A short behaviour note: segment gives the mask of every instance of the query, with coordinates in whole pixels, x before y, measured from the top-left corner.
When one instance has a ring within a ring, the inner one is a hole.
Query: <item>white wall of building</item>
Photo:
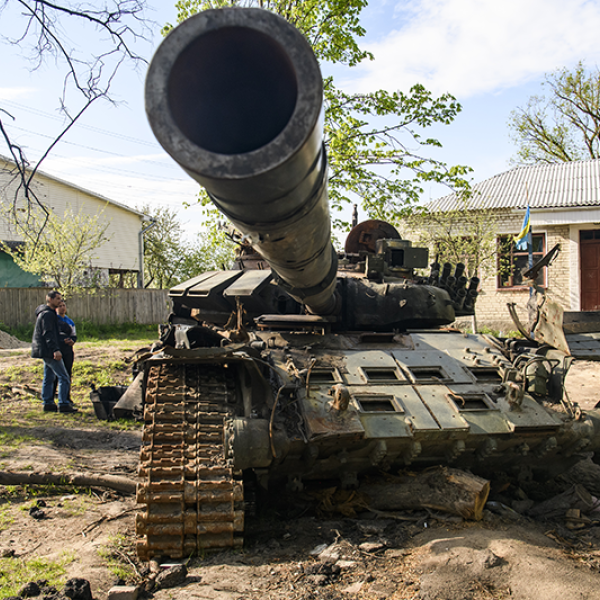
[[[109,224],[105,233],[109,240],[96,250],[96,257],[92,262],[93,267],[103,269],[115,269],[135,271],[139,270],[139,233],[142,227],[142,215],[129,208],[43,173],[36,173],[32,186],[38,199],[49,210],[62,217],[69,208],[75,214],[80,212],[91,217],[99,214],[101,220]],[[18,186],[18,180],[15,176],[14,165],[0,158],[0,203],[3,209],[12,205]],[[0,212],[0,239],[4,241],[21,241],[3,214]],[[26,210],[25,200],[20,192],[17,202],[17,209],[22,211]]]

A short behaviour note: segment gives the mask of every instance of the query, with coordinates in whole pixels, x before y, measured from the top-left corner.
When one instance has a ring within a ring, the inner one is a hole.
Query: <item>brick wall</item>
[[[518,316],[522,323],[527,327],[528,319],[526,304],[529,298],[529,288],[515,289],[502,289],[498,287],[496,272],[482,280],[481,290],[476,305],[476,311],[478,326],[484,325],[505,332],[516,329],[510,317],[507,306],[508,303],[515,303]],[[569,225],[560,226],[532,227],[532,233],[546,233],[544,252],[549,251],[556,243],[560,243],[561,251],[547,271],[546,282],[548,296],[563,306],[568,311],[570,307],[570,262]],[[522,224],[522,217],[518,216],[505,215],[500,217],[498,231],[499,235],[510,233],[516,234],[520,229]]]
[[[497,267],[489,269],[489,272],[482,280],[476,306],[476,312],[478,327],[486,326],[506,333],[516,329],[508,312],[507,303],[515,303],[518,316],[525,327],[528,323],[527,304],[529,297],[529,288],[512,289],[502,289],[498,287],[497,276]],[[571,304],[570,297],[570,262],[569,225],[554,226],[532,227],[533,233],[546,233],[544,252],[548,251],[557,243],[561,243],[561,251],[547,272],[547,294],[569,311]],[[515,214],[508,210],[503,210],[496,213],[498,236],[509,234],[515,235],[521,230],[523,213]],[[405,231],[401,234],[418,244],[419,231]],[[462,319],[457,323],[462,326],[471,327],[471,319]]]

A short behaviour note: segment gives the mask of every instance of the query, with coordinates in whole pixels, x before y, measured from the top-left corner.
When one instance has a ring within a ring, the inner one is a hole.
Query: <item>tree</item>
[[[412,241],[429,247],[431,255],[441,264],[448,262],[455,265],[461,262],[465,264],[467,277],[475,276],[482,279],[495,270],[498,256],[497,237],[497,217],[492,210],[473,207],[471,191],[457,194],[455,205],[446,211],[434,206],[415,212],[404,219],[403,230]],[[472,315],[472,331],[477,331],[476,315]]]
[[[441,210],[436,207],[415,212],[405,219],[404,228],[411,240],[417,234],[419,243],[429,247],[432,256],[436,256],[439,263],[449,262],[455,265],[460,262],[465,263],[467,276],[483,278],[496,269],[497,245],[497,217],[492,210],[474,208],[470,193],[457,194],[455,206],[448,210]]]
[[[145,287],[152,287],[163,289],[170,287],[178,281],[178,272],[184,259],[182,244],[183,230],[174,210],[167,207],[153,208],[146,205],[137,209],[151,218],[156,223],[144,234],[144,275]]]
[[[227,229],[218,223],[207,223],[208,230],[198,235],[194,243],[190,245],[182,268],[182,280],[188,279],[206,271],[228,269],[234,260],[237,244],[233,240],[233,236]]]
[[[512,139],[519,147],[517,155],[521,162],[529,163],[569,161],[600,158],[600,70],[596,68],[588,72],[580,61],[572,71],[565,68],[549,73],[543,85],[547,91],[547,95],[531,97],[525,108],[518,108],[511,113],[509,124]]]
[[[333,209],[340,211],[345,203],[356,202],[356,196],[362,198],[363,207],[371,217],[397,220],[399,208],[418,200],[423,191],[422,184],[427,181],[435,181],[462,188],[467,184],[463,177],[470,169],[460,166],[449,168],[442,162],[423,156],[411,147],[441,147],[439,140],[421,137],[420,130],[435,123],[450,124],[461,109],[460,105],[450,93],[435,98],[422,85],[415,85],[408,94],[381,90],[364,94],[348,94],[335,87],[332,76],[324,79],[325,111],[325,137],[330,165],[329,196]],[[368,0],[179,0],[176,4],[179,23],[200,10],[230,6],[259,6],[280,14],[299,29],[310,43],[319,61],[352,67],[373,56],[360,48],[356,40],[366,33],[358,20]],[[165,35],[173,26],[168,24],[162,29]],[[348,223],[337,220],[335,224],[347,227]],[[209,201],[206,196],[200,197],[203,202]]]
[[[201,234],[191,243],[184,238],[184,231],[175,211],[167,207],[154,208],[146,205],[137,210],[148,215],[155,221],[155,225],[144,234],[144,253],[145,287],[166,289],[206,271],[220,269],[229,264],[233,257],[233,243],[216,226]]]
[[[50,219],[50,213],[37,197],[30,184],[42,162],[73,125],[92,104],[99,100],[113,101],[110,92],[111,85],[121,65],[126,62],[146,62],[132,49],[135,42],[146,37],[149,32],[144,13],[146,0],[107,0],[104,6],[87,5],[69,0],[56,1],[42,0],[0,0],[0,38],[26,54],[34,70],[49,60],[53,60],[63,74],[63,92],[57,103],[65,121],[61,129],[31,169],[23,147],[14,141],[11,131],[13,116],[0,105],[0,134],[10,155],[17,165],[20,183],[12,202],[16,203],[21,194],[29,204],[38,206],[36,224],[43,229],[47,220],[39,218],[39,209]],[[22,28],[2,33],[2,23],[10,23],[12,28],[16,19],[20,19]],[[70,40],[78,35],[85,35],[85,50]]]
[[[24,241],[12,248],[1,242],[1,249],[10,255],[18,266],[25,271],[39,276],[45,281],[54,285],[67,297],[87,287],[99,284],[99,272],[91,266],[97,251],[109,239],[106,234],[109,223],[102,219],[102,212],[92,216],[80,210],[77,214],[70,208],[66,209],[62,218],[52,212],[47,213],[41,209],[33,208],[27,217],[22,219],[15,217],[15,213],[5,213],[9,222]]]

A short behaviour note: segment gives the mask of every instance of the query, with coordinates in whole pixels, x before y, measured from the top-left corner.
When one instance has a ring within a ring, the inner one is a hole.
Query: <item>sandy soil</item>
[[[597,599],[600,595],[600,528],[590,525],[578,530],[568,529],[563,521],[541,523],[509,511],[486,510],[483,521],[475,523],[424,511],[376,519],[370,513],[351,518],[322,516],[307,498],[294,498],[247,520],[246,545],[242,551],[228,551],[190,559],[186,581],[174,588],[151,590],[155,600],[188,599],[360,599],[484,600],[499,599],[545,600],[557,598]],[[117,577],[108,568],[108,553],[130,570],[132,583],[147,581],[148,565],[138,563],[134,551],[134,498],[99,488],[88,490],[45,490],[42,496],[33,496],[33,487],[0,487],[0,555],[6,560],[24,560],[34,557],[59,557],[66,552],[71,559],[66,576],[89,579],[95,599],[104,600]],[[42,413],[36,396],[40,374],[22,372],[17,379],[9,367],[34,365],[26,350],[4,350],[0,354],[0,471],[24,471],[108,473],[135,477],[141,434],[136,424],[126,430],[96,419],[87,396],[88,389],[76,390],[82,412],[75,416]],[[585,409],[597,403],[600,363],[576,362],[567,379],[570,397]],[[125,343],[106,348],[80,346],[77,358],[98,364],[124,359],[133,350]],[[46,503],[44,519],[36,520],[26,510],[41,498]],[[114,383],[128,383],[125,371]]]
[[[25,348],[30,347],[30,344],[22,341],[10,335],[5,332],[0,330],[0,349],[6,349]]]

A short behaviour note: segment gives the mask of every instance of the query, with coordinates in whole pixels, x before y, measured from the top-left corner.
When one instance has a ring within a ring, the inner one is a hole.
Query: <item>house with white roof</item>
[[[81,212],[92,217],[98,214],[100,219],[108,225],[105,234],[109,240],[98,248],[90,265],[95,271],[100,273],[100,280],[107,282],[109,274],[139,273],[140,269],[142,246],[142,229],[148,218],[138,211],[44,172],[37,171],[31,183],[31,187],[39,201],[49,210],[62,217],[69,208],[75,214]],[[23,195],[15,163],[10,159],[0,155],[0,205],[4,208],[14,206],[17,211],[27,211],[27,203]],[[9,255],[0,251],[0,287],[32,287],[40,285],[38,278],[21,270],[14,263]],[[0,240],[10,245],[16,245],[23,241],[9,221],[0,213]]]
[[[561,304],[566,311],[600,311],[600,159],[560,163],[548,163],[517,167],[475,185],[473,197],[468,202],[472,210],[485,209],[492,211],[497,219],[498,264],[494,274],[483,279],[476,307],[478,322],[500,330],[514,329],[506,307],[507,303],[515,302],[522,322],[527,323],[526,305],[530,291],[520,273],[528,265],[528,253],[519,251],[514,243],[514,236],[520,232],[527,206],[529,206],[533,237],[534,262],[559,243],[560,252],[550,267],[544,269],[538,282],[546,288],[548,295]],[[432,202],[428,207],[431,211],[445,211],[457,209],[457,195],[449,195]]]

